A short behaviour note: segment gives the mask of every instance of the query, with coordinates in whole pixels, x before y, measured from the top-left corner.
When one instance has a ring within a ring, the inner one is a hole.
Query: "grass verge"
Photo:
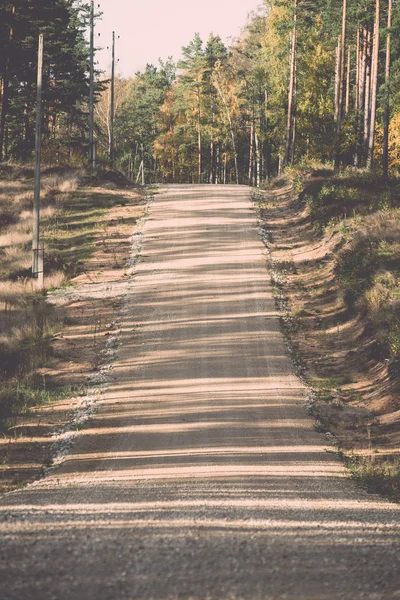
[[[31,245],[33,190],[33,169],[9,164],[0,166],[1,190],[0,195],[0,430],[33,407],[48,402],[51,397],[58,397],[59,391],[46,388],[40,371],[51,363],[52,355],[52,341],[55,333],[63,328],[64,311],[49,304],[46,299],[49,290],[69,285],[72,278],[85,272],[85,266],[100,239],[107,251],[108,237],[108,224],[104,217],[115,204],[122,205],[131,201],[122,190],[130,184],[119,174],[108,173],[88,179],[83,172],[66,168],[52,167],[43,169],[41,196],[41,235],[45,244],[45,281],[43,290],[38,290],[31,278]]]
[[[400,423],[400,218],[400,184],[395,178],[386,183],[374,174],[349,169],[337,175],[321,164],[286,171],[278,183],[274,182],[256,199],[262,221],[263,237],[272,252],[270,260],[285,335],[290,344],[292,356],[313,391],[311,412],[317,420],[319,429],[333,434],[351,469],[352,475],[369,489],[399,500],[400,477],[397,457]]]
[[[383,459],[375,459],[372,457],[356,457],[346,456],[345,459],[346,464],[350,471],[352,478],[370,493],[377,493],[386,497],[391,501],[400,502],[400,464],[398,460],[394,462]]]

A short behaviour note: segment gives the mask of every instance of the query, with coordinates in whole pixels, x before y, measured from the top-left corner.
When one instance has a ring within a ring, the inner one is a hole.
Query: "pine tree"
[[[31,155],[34,145],[34,115],[37,57],[37,44],[39,33],[44,34],[44,76],[43,80],[44,134],[45,141],[52,146],[59,130],[67,134],[67,144],[72,145],[74,128],[78,134],[77,139],[82,146],[85,142],[86,131],[85,114],[78,106],[88,97],[88,46],[84,36],[87,5],[75,7],[73,0],[44,0],[39,3],[33,3],[28,0],[16,0],[7,3],[2,9],[5,19],[2,23],[0,38],[2,61],[2,69],[0,74],[2,85],[2,97],[0,135],[0,143],[3,157],[8,155],[18,158],[26,158]],[[61,140],[57,146],[61,149]]]
[[[203,134],[202,125],[202,116],[204,84],[203,77],[206,66],[205,54],[203,50],[203,44],[199,34],[196,33],[193,39],[188,46],[182,48],[183,59],[177,65],[181,72],[179,76],[180,85],[179,89],[181,93],[180,98],[187,114],[188,122],[194,124],[197,134],[197,161],[198,167],[197,180],[200,184],[202,180],[202,138]]]

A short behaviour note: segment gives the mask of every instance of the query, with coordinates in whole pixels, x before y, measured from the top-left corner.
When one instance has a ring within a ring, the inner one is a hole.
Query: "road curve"
[[[166,186],[154,202],[145,228],[143,255],[138,264],[134,292],[126,298],[120,349],[113,370],[114,380],[99,403],[99,411],[82,432],[64,463],[39,483],[0,499],[0,599],[113,600],[137,599],[168,600],[270,600],[400,599],[399,553],[400,507],[365,493],[349,481],[323,435],[316,432],[306,412],[304,390],[287,357],[270,286],[256,220],[246,186]]]

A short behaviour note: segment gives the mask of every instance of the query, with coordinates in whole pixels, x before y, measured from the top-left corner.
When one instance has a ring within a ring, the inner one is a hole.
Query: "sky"
[[[218,34],[226,43],[231,38],[239,37],[241,30],[245,25],[248,13],[257,10],[263,0],[95,0],[96,10],[103,12],[102,19],[96,22],[96,46],[104,48],[95,55],[101,69],[109,73],[111,64],[111,49],[112,30],[116,32],[116,57],[119,61],[116,67],[116,72],[123,77],[131,77],[136,72],[145,68],[146,63],[158,64],[158,58],[165,60],[171,55],[177,61],[181,55],[181,47],[188,44],[197,31],[205,42],[210,33]]]

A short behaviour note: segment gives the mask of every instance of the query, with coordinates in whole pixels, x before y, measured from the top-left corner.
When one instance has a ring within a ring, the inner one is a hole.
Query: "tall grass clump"
[[[46,302],[46,289],[62,286],[65,282],[72,261],[68,259],[68,243],[63,254],[58,247],[62,233],[68,238],[70,231],[61,230],[66,208],[79,186],[81,174],[77,171],[61,173],[44,170],[41,193],[41,216],[42,234],[45,240],[45,261],[46,273],[44,290],[39,291],[31,277],[32,212],[33,202],[33,173],[28,168],[22,172],[20,168],[9,165],[8,169],[4,169],[0,195],[0,423],[22,412],[30,406],[44,400],[47,396],[36,375],[37,371],[49,362],[51,337],[61,318],[60,312]]]
[[[400,463],[398,459],[390,460],[381,459],[378,457],[352,457],[347,460],[348,466],[350,468],[351,476],[371,493],[379,493],[396,502],[400,502]]]

